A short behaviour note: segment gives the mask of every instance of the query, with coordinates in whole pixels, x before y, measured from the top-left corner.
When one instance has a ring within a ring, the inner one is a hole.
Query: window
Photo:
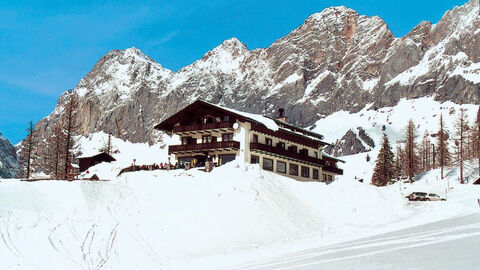
[[[227,115],[225,115],[223,119],[224,122],[229,122],[230,120],[229,116]]]
[[[318,180],[319,178],[319,174],[318,169],[313,169],[312,172],[312,178]]]
[[[316,150],[314,153],[314,157],[317,158],[318,158],[318,152]],[[317,177],[317,179],[318,179],[318,178]]]
[[[298,176],[298,165],[294,164],[289,164],[289,174],[294,176]]]
[[[253,137],[252,142],[257,143],[258,143],[258,135],[254,134],[253,133]]]
[[[332,175],[328,175],[328,182],[332,182],[333,180],[333,176]]]
[[[211,139],[212,139],[210,135],[205,135],[203,136],[202,137],[202,143],[211,143]]]
[[[303,149],[300,150],[300,154],[305,155],[303,156],[308,156],[308,149],[303,148]]]
[[[277,161],[277,172],[284,173],[286,173],[286,164],[285,162]]]
[[[278,142],[277,145],[278,148],[285,149],[285,143],[283,142]]]
[[[251,164],[258,164],[259,162],[259,157],[257,156],[252,155],[251,158]]]
[[[263,158],[263,169],[273,171],[273,160],[271,159]]]
[[[297,151],[297,146],[291,145],[289,148],[289,150],[296,153]]]
[[[183,145],[187,145],[189,143],[190,139],[190,137],[182,137],[181,140],[181,144]]]
[[[305,178],[310,178],[310,169],[311,168],[302,166],[301,169],[301,176]]]
[[[322,174],[322,181],[325,182],[327,181],[327,175],[326,174]]]
[[[235,155],[219,155],[219,165],[222,165],[232,161],[235,160]]]
[[[265,144],[269,146],[272,146],[272,139],[270,138],[265,138]]]
[[[215,122],[218,122],[216,123],[221,122],[221,118],[220,117],[217,117],[215,118]]]
[[[233,139],[233,133],[224,133],[226,134],[222,134],[222,141],[232,141]]]

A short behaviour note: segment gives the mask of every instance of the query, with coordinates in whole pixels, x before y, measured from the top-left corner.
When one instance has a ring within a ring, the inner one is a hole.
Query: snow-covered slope
[[[398,186],[379,188],[355,181],[339,181],[331,184],[298,182],[263,170],[257,165],[247,165],[230,163],[209,173],[196,170],[159,171],[127,173],[108,182],[73,181],[43,181],[28,183],[15,180],[0,182],[0,255],[0,269],[130,269],[140,267],[144,269],[186,268],[198,269],[202,262],[207,269],[231,263],[230,257],[238,253],[250,253],[250,257],[271,254],[281,246],[286,250],[302,243],[306,245],[331,243],[473,212],[478,210],[473,186],[461,186],[450,180],[451,191],[446,203],[408,204]],[[419,182],[442,195],[446,182],[441,183],[428,175],[428,181]]]
[[[478,109],[478,105],[459,105],[452,102],[442,102],[435,101],[433,97],[425,97],[410,100],[402,99],[396,106],[377,109],[368,106],[364,109],[356,113],[350,113],[346,111],[340,111],[326,117],[316,122],[313,127],[313,131],[320,131],[325,137],[326,141],[334,143],[339,141],[350,130],[360,128],[364,130],[366,135],[374,141],[376,147],[372,148],[365,143],[370,151],[351,156],[341,157],[348,162],[345,164],[339,164],[344,170],[344,177],[351,179],[356,177],[361,178],[370,179],[381,142],[384,131],[386,133],[394,150],[397,143],[401,143],[405,140],[404,135],[404,131],[408,121],[412,119],[417,127],[418,133],[417,143],[421,141],[425,133],[430,134],[429,138],[432,143],[437,143],[437,139],[431,135],[436,134],[439,129],[440,115],[443,115],[446,130],[451,134],[455,134],[455,124],[459,116],[461,108],[466,109],[465,115],[469,123],[473,124],[476,120]],[[368,166],[365,161],[367,153],[371,159]],[[453,141],[449,139],[450,147],[453,147]]]

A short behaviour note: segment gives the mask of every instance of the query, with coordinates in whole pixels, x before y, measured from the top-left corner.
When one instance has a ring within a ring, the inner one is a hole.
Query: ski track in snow
[[[480,218],[479,221],[471,224],[447,227],[447,228],[425,230],[417,233],[408,233],[395,236],[375,237],[371,239],[361,240],[330,246],[307,250],[290,254],[285,256],[260,263],[246,264],[230,268],[231,269],[307,269],[318,268],[325,264],[334,262],[354,259],[396,251],[428,246],[445,242],[449,242],[466,238],[476,237],[480,239]],[[363,267],[357,266],[361,269]]]

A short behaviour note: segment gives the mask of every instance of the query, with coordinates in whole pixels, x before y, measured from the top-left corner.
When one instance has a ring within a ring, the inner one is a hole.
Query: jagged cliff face
[[[0,178],[11,178],[15,176],[19,171],[19,164],[15,149],[13,145],[0,133]]]
[[[101,130],[111,133],[115,136],[135,142],[155,140],[154,125],[198,98],[229,107],[254,113],[273,114],[280,107],[284,108],[290,121],[302,126],[309,126],[320,118],[340,110],[357,111],[366,106],[377,108],[394,105],[402,98],[411,98],[433,95],[437,100],[444,101],[450,100],[459,103],[480,103],[480,19],[478,1],[473,0],[446,13],[436,25],[424,21],[404,37],[395,38],[383,20],[378,17],[361,16],[353,10],[343,7],[331,7],[311,16],[300,26],[265,49],[248,50],[244,44],[234,38],[227,40],[192,64],[174,72],[164,68],[136,48],[111,51],[101,58],[88,75],[80,81],[72,93],[80,97],[80,133],[84,135]],[[38,123],[37,130],[42,138],[48,138],[63,108],[66,93],[60,99],[56,109],[51,115]]]

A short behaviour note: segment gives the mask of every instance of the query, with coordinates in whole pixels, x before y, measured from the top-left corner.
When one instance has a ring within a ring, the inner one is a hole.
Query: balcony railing
[[[281,156],[287,157],[293,159],[302,161],[320,166],[322,166],[326,163],[324,160],[313,157],[308,156],[304,154],[300,154],[300,153],[278,147],[270,146],[265,144],[257,143],[250,143],[250,149],[253,150],[258,150],[262,151],[267,152]]]
[[[228,149],[226,148],[239,149],[241,144],[237,141],[223,141],[221,142],[204,143],[198,144],[177,145],[173,145],[169,146],[169,153],[179,152],[196,151],[201,151],[219,149]]]
[[[325,166],[321,168],[325,171],[326,171],[337,174],[343,175],[343,170],[339,168],[332,166]]]
[[[197,124],[179,126],[175,126],[173,127],[173,131],[174,133],[187,132],[217,129],[229,129],[233,128],[233,122],[213,122],[215,123]]]

